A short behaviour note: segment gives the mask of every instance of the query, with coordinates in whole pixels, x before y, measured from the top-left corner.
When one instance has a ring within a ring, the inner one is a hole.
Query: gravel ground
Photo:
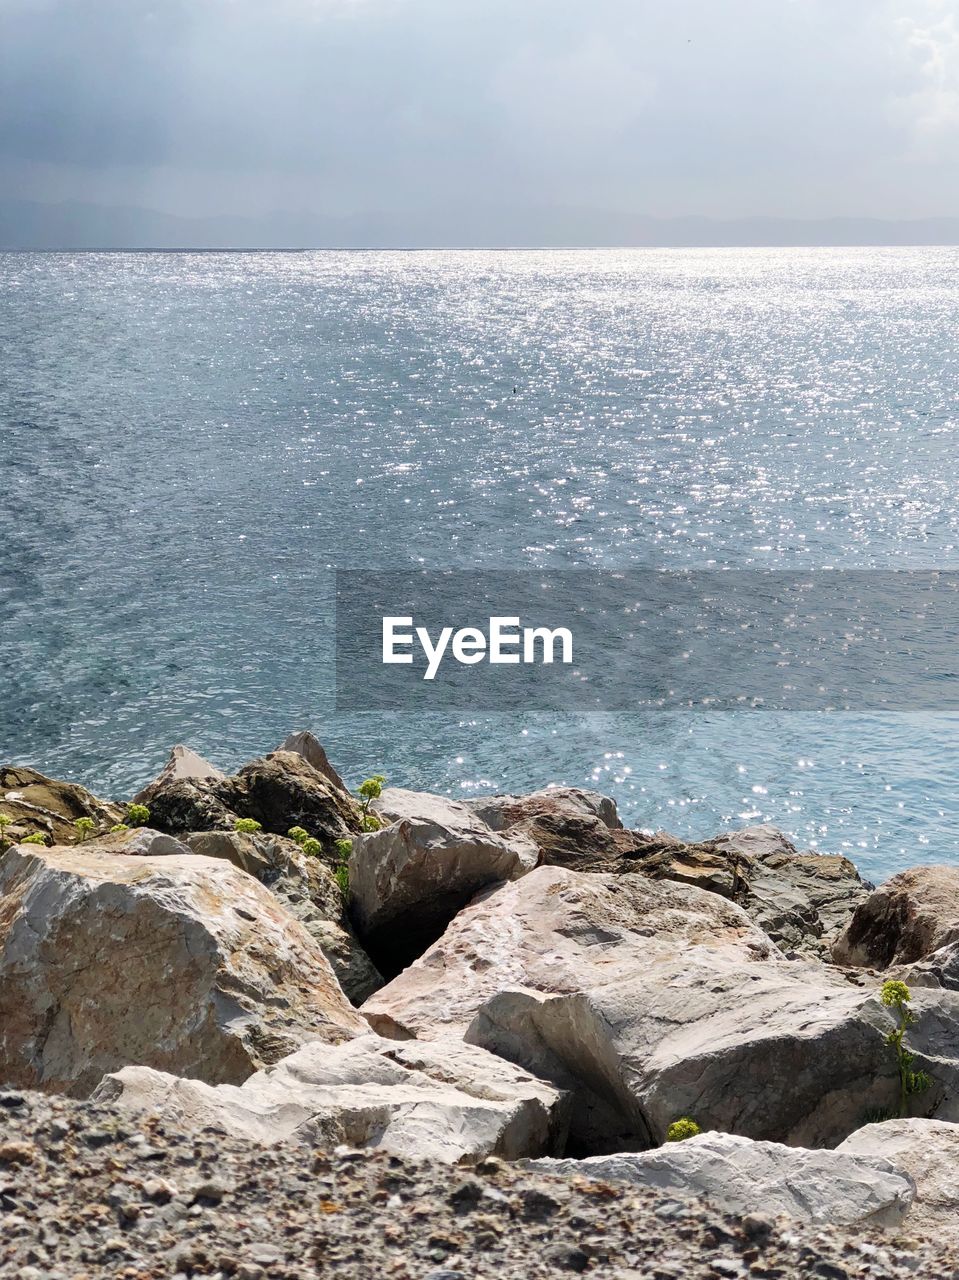
[[[859,1277],[959,1277],[959,1260],[928,1245],[866,1232],[815,1229],[756,1216],[732,1219],[702,1204],[678,1201],[663,1193],[581,1180],[570,1182],[490,1160],[472,1169],[410,1163],[381,1153],[339,1151],[328,1155],[303,1146],[262,1150],[209,1131],[197,1138],[171,1132],[156,1122],[134,1122],[107,1108],[44,1095],[0,1092],[0,1275],[29,1280],[78,1280],[104,1276],[135,1280],[198,1276],[234,1277],[238,1280],[310,1280],[318,1276],[402,1280],[526,1280],[583,1273],[619,1280],[685,1280],[808,1276],[831,1280]]]

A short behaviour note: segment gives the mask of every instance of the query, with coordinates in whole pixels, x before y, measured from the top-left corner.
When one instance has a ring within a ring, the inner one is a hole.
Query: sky
[[[498,226],[543,210],[580,209],[587,234],[591,209],[652,216],[916,218],[959,215],[959,7],[954,0],[0,0],[0,200],[74,201],[143,206],[177,215],[263,217],[279,210],[347,218],[368,214],[399,225],[422,210],[483,211]]]

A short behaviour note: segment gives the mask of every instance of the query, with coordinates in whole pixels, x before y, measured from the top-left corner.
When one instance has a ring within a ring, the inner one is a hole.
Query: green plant
[[[905,1117],[909,1098],[926,1090],[931,1085],[931,1078],[923,1071],[913,1071],[913,1065],[916,1055],[905,1047],[904,1038],[908,1027],[918,1020],[908,1007],[911,997],[911,993],[906,983],[898,980],[887,980],[880,990],[880,999],[883,1005],[891,1009],[897,1018],[898,1027],[887,1035],[886,1040],[896,1055],[899,1077],[899,1097],[898,1118]]]
[[[666,1134],[666,1142],[673,1142],[681,1141],[695,1136],[701,1133],[700,1126],[692,1119],[688,1117],[682,1117],[670,1124]]]
[[[117,823],[110,827],[108,834],[120,833],[128,831],[130,828],[126,823]]]
[[[148,807],[144,805],[135,803],[131,803],[127,808],[126,817],[126,825],[130,827],[139,827],[144,826],[149,822],[150,816],[150,811]]]
[[[46,846],[48,841],[47,834],[40,832],[35,832],[23,838],[21,844],[29,844]]]
[[[3,849],[7,843],[6,829],[14,820],[10,815],[4,812],[0,812],[0,849]]]
[[[89,839],[96,829],[96,824],[92,818],[84,816],[75,820],[74,825],[77,832],[77,843],[82,843]]]
[[[348,861],[353,849],[352,839],[344,838],[336,841],[334,846],[339,860],[334,869],[334,877],[343,895],[347,896],[349,889],[349,872]]]
[[[305,843],[309,838],[309,834],[306,829],[301,826],[292,826],[288,832],[288,837],[295,841],[299,845],[303,847]]]
[[[246,834],[256,834],[262,830],[262,825],[254,819],[250,818],[237,818],[234,823],[234,829],[237,833]]]
[[[380,822],[370,812],[370,805],[373,800],[380,797],[386,779],[384,775],[375,774],[362,782],[357,790],[361,800],[361,828],[365,831],[379,830]],[[376,825],[367,825],[367,819]]]
[[[314,857],[320,857],[322,853],[322,846],[319,840],[315,838],[307,836],[301,843],[302,850],[307,856]]]

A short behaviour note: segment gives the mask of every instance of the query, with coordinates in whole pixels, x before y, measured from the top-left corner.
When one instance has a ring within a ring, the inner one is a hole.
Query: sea
[[[908,865],[959,861],[959,716],[951,709],[586,713],[458,708],[407,714],[333,705],[334,569],[959,569],[959,250],[948,247],[522,251],[0,253],[0,756],[116,797],[130,796],[182,741],[227,770],[277,745],[292,729],[311,728],[349,780],[383,772],[393,784],[464,797],[565,783],[613,794],[625,823],[698,838],[741,825],[773,821],[804,847],[848,855],[876,882]]]

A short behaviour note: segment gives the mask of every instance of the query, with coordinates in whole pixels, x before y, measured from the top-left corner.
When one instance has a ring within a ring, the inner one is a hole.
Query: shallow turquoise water
[[[616,795],[627,820],[701,836],[738,821],[775,820],[805,845],[849,852],[874,879],[906,864],[959,858],[957,716],[740,713],[661,717],[510,715],[455,719],[332,715],[329,571],[332,567],[959,567],[956,489],[959,250],[796,250],[614,252],[0,255],[0,618],[0,754],[123,795],[152,773],[174,741],[184,740],[226,767],[275,744],[292,727],[311,726],[353,778],[380,768],[396,782],[462,794],[560,781],[598,785]]]

